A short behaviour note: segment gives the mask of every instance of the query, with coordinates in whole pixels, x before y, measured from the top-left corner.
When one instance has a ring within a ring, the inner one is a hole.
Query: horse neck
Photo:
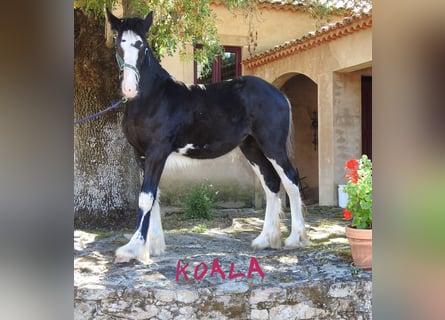
[[[142,66],[141,75],[141,89],[143,93],[143,96],[151,96],[154,92],[158,92],[159,86],[161,86],[167,79],[171,78],[170,74],[161,66],[159,62],[150,51],[146,54],[148,56]]]

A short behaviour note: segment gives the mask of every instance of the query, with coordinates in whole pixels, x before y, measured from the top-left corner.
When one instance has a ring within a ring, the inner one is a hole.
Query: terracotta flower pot
[[[360,229],[354,228],[349,225],[345,227],[346,238],[348,238],[351,249],[354,265],[361,268],[365,270],[372,270],[372,229]]]

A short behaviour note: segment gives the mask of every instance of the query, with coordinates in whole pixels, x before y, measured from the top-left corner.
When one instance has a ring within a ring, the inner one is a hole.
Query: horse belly
[[[242,139],[237,138],[235,139],[213,139],[210,137],[201,137],[200,139],[190,142],[176,149],[176,153],[185,157],[193,159],[213,159],[224,155],[236,148],[240,143]]]
[[[210,145],[204,145],[201,147],[197,145],[192,144],[188,144],[182,148],[178,148],[176,152],[172,152],[167,159],[165,167],[170,169],[171,168],[184,168],[198,165],[200,160],[209,159],[213,159],[224,155],[228,153],[238,146],[228,145],[223,147],[219,145],[218,146],[209,144]]]

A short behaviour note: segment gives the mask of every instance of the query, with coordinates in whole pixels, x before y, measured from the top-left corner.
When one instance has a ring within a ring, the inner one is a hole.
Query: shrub
[[[214,197],[215,193],[212,185],[206,185],[202,184],[202,185],[194,187],[185,197],[184,204],[185,202],[185,210],[184,208],[185,217],[190,219],[201,218],[210,219],[212,209],[214,205]]]

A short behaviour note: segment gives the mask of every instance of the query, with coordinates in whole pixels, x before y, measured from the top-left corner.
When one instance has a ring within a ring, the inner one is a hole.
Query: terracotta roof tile
[[[345,9],[350,10],[353,12],[369,12],[373,6],[368,1],[346,0],[318,0],[322,3],[323,2],[329,6],[333,6],[339,9]],[[299,0],[257,0],[260,5],[279,9],[287,8],[292,9],[299,9],[303,7],[308,6],[307,1]]]
[[[323,26],[320,30],[308,32],[307,34],[297,39],[287,41],[263,52],[243,60],[243,64],[250,68],[265,64],[287,56],[295,54],[299,52],[304,51],[327,42],[332,41],[358,31],[372,27],[372,11],[365,13],[355,14],[340,21]]]
[[[302,2],[304,1],[296,0],[257,0],[258,6],[261,8],[265,8],[279,10],[286,10],[295,11],[300,10],[306,5]],[[223,5],[223,3],[219,0],[213,0],[212,3],[216,5]]]

